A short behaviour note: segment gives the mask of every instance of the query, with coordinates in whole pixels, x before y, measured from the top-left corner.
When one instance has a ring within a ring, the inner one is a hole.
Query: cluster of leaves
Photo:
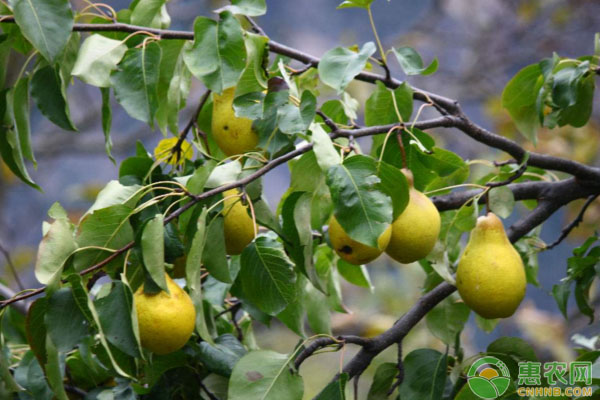
[[[58,203],[48,213],[53,222],[45,222],[35,269],[36,278],[46,286],[45,295],[33,303],[25,320],[9,308],[2,309],[2,342],[11,343],[0,351],[1,390],[19,393],[20,398],[66,399],[70,385],[89,392],[87,398],[195,398],[207,387],[220,398],[239,399],[269,398],[300,399],[303,393],[302,377],[290,365],[311,335],[331,336],[330,312],[347,312],[341,293],[341,280],[370,289],[368,269],[341,261],[327,242],[326,223],[333,214],[351,238],[372,246],[408,203],[408,185],[401,168],[411,169],[416,190],[443,193],[469,180],[469,164],[455,153],[437,146],[433,137],[408,123],[401,131],[375,135],[368,155],[351,138],[335,136],[330,124],[351,128],[357,119],[359,103],[346,92],[346,87],[368,64],[377,47],[370,42],[357,49],[339,47],[326,52],[317,68],[293,75],[287,57],[268,58],[267,37],[245,30],[243,17],[265,13],[265,0],[238,0],[218,11],[219,20],[199,16],[194,23],[194,40],[168,39],[147,33],[97,32],[83,38],[72,30],[75,17],[67,0],[14,0],[0,7],[1,14],[14,15],[15,23],[0,23],[0,66],[6,66],[9,52],[18,51],[29,57],[14,85],[0,91],[0,153],[7,166],[23,181],[37,188],[26,170],[26,160],[35,163],[29,128],[30,94],[43,115],[62,129],[76,130],[68,109],[67,90],[74,77],[101,90],[102,122],[108,156],[111,148],[111,93],[130,116],[160,130],[165,136],[179,134],[178,115],[187,102],[193,77],[216,94],[235,86],[235,114],[252,119],[261,152],[227,160],[212,138],[210,97],[193,123],[195,157],[185,156],[168,164],[152,157],[142,144],[119,166],[119,179],[108,183],[82,218],[75,224]],[[455,298],[444,301],[426,317],[431,332],[456,350],[454,357],[424,348],[405,357],[406,378],[399,390],[402,396],[437,399],[464,392],[459,335],[471,312]],[[143,284],[147,293],[166,289],[165,273],[184,278],[197,313],[195,334],[184,349],[162,357],[141,349],[132,293]],[[264,197],[262,179],[253,179],[243,186],[245,200],[252,205],[252,215],[265,230],[237,256],[226,256],[222,195],[204,196],[206,192],[247,178],[300,145],[313,147],[289,162],[290,186],[273,214]],[[433,253],[420,263],[427,274],[425,291],[444,280],[452,282],[462,235],[475,227],[480,194],[457,210],[442,212],[442,235]],[[569,63],[554,62],[543,82],[558,82],[557,93],[544,91],[543,103],[556,105],[558,121],[574,122],[571,106],[583,103],[591,60]],[[406,82],[393,90],[378,81],[363,110],[366,126],[405,123],[413,117],[413,90]],[[295,352],[285,355],[257,348],[252,321],[269,324],[276,318],[302,339]],[[137,0],[112,16],[117,22],[153,28],[168,28],[170,21],[164,1]],[[405,47],[391,50],[407,75],[434,73],[438,60],[426,67],[416,51]],[[499,187],[487,190],[490,209],[505,218],[512,213],[515,201],[510,189]],[[379,367],[369,399],[382,398],[392,384],[391,365]],[[529,283],[537,283],[537,260],[528,240],[518,244],[527,261]],[[320,394],[321,399],[343,398],[348,376],[343,374]],[[473,183],[480,185],[508,178],[521,166],[503,166]],[[574,261],[570,264],[571,279],[589,290],[588,273],[577,267],[588,262]],[[511,348],[525,345],[509,342],[487,351],[514,356]],[[345,1],[340,7],[369,8],[371,1]],[[338,93],[338,98],[316,105],[320,92]],[[565,71],[569,71],[575,90],[565,90]],[[98,282],[94,273],[101,269],[107,276]],[[106,23],[106,18],[95,17],[89,23]],[[529,168],[538,178],[545,172]],[[176,270],[184,259],[184,272]],[[493,322],[480,320],[488,329]]]

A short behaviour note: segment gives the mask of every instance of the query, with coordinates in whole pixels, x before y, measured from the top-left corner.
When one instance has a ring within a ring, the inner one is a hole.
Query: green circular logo
[[[506,392],[511,381],[509,372],[506,364],[497,358],[491,356],[487,356],[479,359],[472,364],[467,374],[468,384],[474,394],[483,399],[496,399]]]

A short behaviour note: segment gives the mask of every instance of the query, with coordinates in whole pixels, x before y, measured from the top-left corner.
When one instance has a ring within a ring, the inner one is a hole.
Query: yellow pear
[[[482,317],[489,318],[505,318],[511,316],[519,306],[525,294],[526,286],[526,277],[522,260],[518,253],[508,239],[501,221],[495,214],[489,213],[485,216],[479,217],[475,227],[471,233],[468,243],[459,262],[456,277],[456,283],[460,296],[467,305]]]
[[[137,314],[141,344],[147,349],[157,354],[166,354],[176,351],[185,345],[191,336],[194,329],[196,313],[193,303],[189,295],[176,284],[170,277],[166,275],[167,286],[170,292],[161,291],[155,294],[144,294],[142,285],[133,296]]]
[[[409,201],[406,207],[403,211],[392,224],[392,232],[390,242],[386,250],[387,254],[397,261],[405,264],[413,262],[423,258],[429,254],[433,248],[436,242],[440,231],[441,221],[438,210],[428,197],[414,188],[413,181],[413,175],[408,169],[401,170],[406,176],[409,186]]]
[[[222,193],[225,199],[223,211],[224,219],[224,234],[227,254],[232,255],[240,254],[244,249],[255,237],[255,226],[252,219],[248,214],[248,206],[243,205],[241,197],[237,196],[240,192],[236,189],[231,189]]]
[[[213,108],[211,126],[212,134],[219,148],[228,156],[241,154],[254,149],[258,143],[258,136],[252,129],[252,120],[242,117],[236,117],[233,107],[233,103],[235,91],[235,87],[224,90],[220,95],[213,92]]]
[[[334,216],[331,216],[329,223],[329,235],[331,243],[335,251],[341,258],[350,263],[356,265],[360,265],[368,263],[374,260],[381,254],[388,244],[390,240],[391,230],[391,225],[378,237],[378,248],[372,247],[354,240],[347,234]]]

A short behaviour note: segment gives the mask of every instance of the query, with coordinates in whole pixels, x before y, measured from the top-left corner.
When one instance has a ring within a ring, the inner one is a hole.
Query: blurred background
[[[520,142],[524,142],[500,104],[501,91],[510,78],[521,68],[556,53],[561,56],[576,57],[593,53],[593,35],[600,27],[600,2],[587,0],[535,0],[527,1],[505,0],[375,0],[373,6],[375,22],[385,47],[412,46],[420,52],[427,63],[437,55],[440,67],[437,73],[428,77],[409,77],[410,84],[459,100],[470,118],[485,127]],[[32,177],[45,191],[40,193],[20,183],[0,161],[0,267],[2,281],[13,289],[38,286],[32,271],[45,213],[55,201],[61,202],[75,221],[90,206],[99,189],[118,176],[118,168],[105,156],[100,117],[101,91],[75,80],[69,90],[71,114],[79,133],[63,132],[35,111],[32,117],[32,129],[38,168],[29,167]],[[566,324],[549,291],[565,274],[567,260],[573,249],[598,228],[600,202],[596,201],[586,215],[585,222],[564,242],[552,251],[539,253],[540,287],[528,286],[527,296],[514,318],[501,322],[489,333],[479,330],[472,316],[462,335],[466,358],[473,355],[501,336],[521,336],[534,345],[540,359],[568,361],[574,357],[572,336],[577,333],[590,337],[598,334],[599,324],[590,325],[570,307],[572,317]],[[338,45],[362,44],[373,39],[366,11],[357,9],[335,10],[341,0],[267,0],[268,14],[257,20],[271,38],[317,56]],[[373,285],[373,290],[343,285],[344,300],[351,313],[332,315],[333,334],[346,333],[374,335],[390,327],[419,297],[424,275],[418,264],[403,266],[383,257],[368,267]],[[596,95],[595,114],[590,124],[581,129],[569,128],[541,132],[536,151],[575,159],[588,164],[598,165],[600,109]],[[134,142],[139,139],[151,150],[163,136],[128,116],[114,102],[112,139],[117,163],[134,153]],[[348,360],[356,349],[350,346],[343,352],[323,354],[309,359],[303,366],[308,398],[327,382],[340,365],[340,356]],[[438,144],[456,152],[466,159],[498,160],[505,157],[452,130],[440,130],[434,133]],[[168,4],[173,29],[190,30],[196,15],[213,15],[212,10],[224,5],[223,1],[197,0],[171,0]],[[259,345],[288,353],[297,342],[297,336],[275,322],[269,329],[257,324]],[[547,243],[555,241],[564,225],[574,218],[582,201],[559,211],[545,224],[541,237]],[[289,174],[286,165],[265,176],[265,190],[272,207],[276,206],[287,185]],[[444,351],[444,344],[429,333],[423,321],[405,340],[404,354],[421,347],[432,347]],[[349,87],[349,92],[363,105],[373,89],[372,85],[356,82]],[[190,108],[181,114],[182,125],[187,120],[204,89],[196,80],[188,101]],[[24,60],[18,55],[9,60],[8,82],[17,74]],[[379,362],[395,360],[395,348],[376,359],[365,375],[371,375]],[[128,6],[129,1],[104,0],[117,10]],[[393,76],[405,79],[396,63],[392,62]],[[507,224],[519,218],[525,210],[519,206]],[[8,268],[7,254],[11,259],[19,279]],[[370,378],[364,377],[360,390],[364,393]],[[74,8],[81,9],[84,2],[72,1]],[[594,296],[596,307],[600,304],[597,292]]]

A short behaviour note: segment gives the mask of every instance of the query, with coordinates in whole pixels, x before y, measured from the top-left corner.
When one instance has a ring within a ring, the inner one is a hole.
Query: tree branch
[[[559,238],[549,245],[542,250],[549,250],[555,247],[559,244],[569,235],[571,231],[579,225],[583,220],[585,213],[588,208],[596,199],[600,194],[596,194],[589,197],[588,198],[578,214],[574,220],[561,231]]]

